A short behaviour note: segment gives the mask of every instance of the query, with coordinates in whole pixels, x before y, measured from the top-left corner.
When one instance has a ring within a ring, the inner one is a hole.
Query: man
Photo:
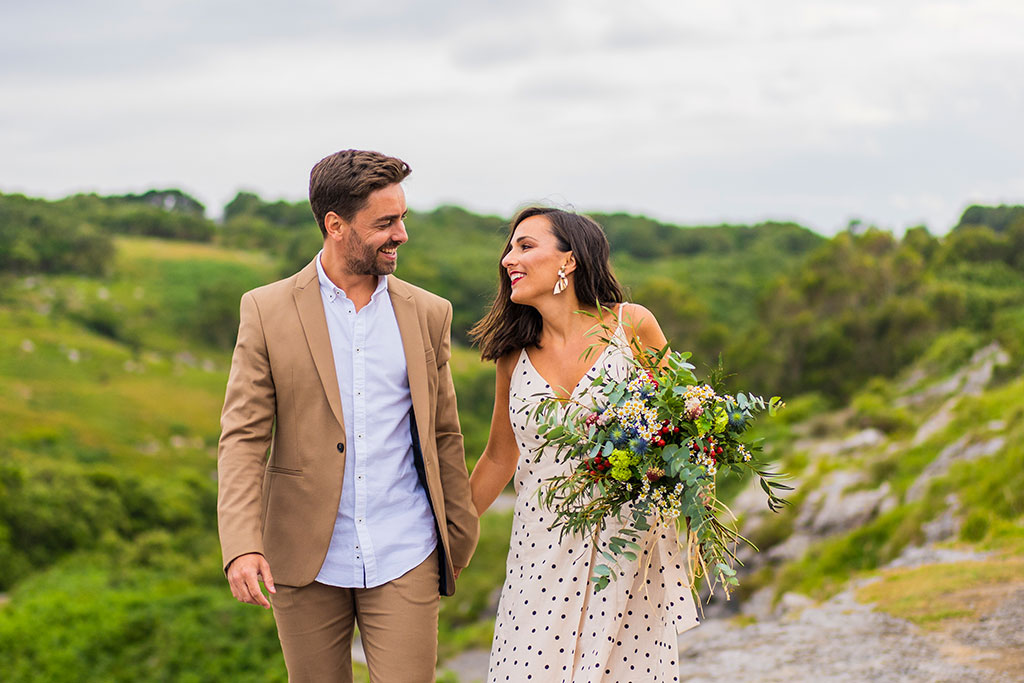
[[[242,296],[239,332],[227,386],[218,459],[219,483],[218,518],[225,570],[234,596],[242,602],[270,606],[257,581],[261,579],[272,596],[274,612],[290,681],[352,681],[351,638],[357,622],[373,681],[433,681],[436,666],[438,594],[452,595],[459,572],[469,563],[480,530],[471,499],[449,362],[452,308],[449,302],[394,277],[398,247],[409,239],[405,229],[406,203],[401,183],[411,171],[403,161],[374,152],[345,150],[317,162],[310,176],[310,206],[324,237],[323,250],[297,274]]]

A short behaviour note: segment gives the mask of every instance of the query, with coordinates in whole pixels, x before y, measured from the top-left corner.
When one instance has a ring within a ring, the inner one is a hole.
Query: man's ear
[[[335,212],[330,211],[325,215],[324,224],[328,239],[337,240],[341,239],[348,227],[346,222]]]

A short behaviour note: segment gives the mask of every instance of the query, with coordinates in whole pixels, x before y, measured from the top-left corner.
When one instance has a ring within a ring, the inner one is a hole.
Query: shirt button
[[[339,453],[344,453],[345,447],[344,443],[342,442],[338,442],[337,445],[337,449]]]

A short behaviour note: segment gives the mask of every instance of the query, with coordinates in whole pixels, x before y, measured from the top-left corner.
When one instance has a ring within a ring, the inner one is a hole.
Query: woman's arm
[[[495,398],[491,425],[487,444],[470,477],[473,502],[478,515],[482,515],[502,491],[514,474],[519,454],[509,416],[509,394],[512,368],[517,357],[513,351],[498,360],[496,366]]]

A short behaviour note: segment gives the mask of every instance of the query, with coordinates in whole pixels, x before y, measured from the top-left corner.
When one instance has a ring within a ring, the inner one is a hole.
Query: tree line
[[[949,234],[938,238],[923,227],[911,228],[901,238],[883,229],[856,225],[827,239],[795,223],[682,227],[628,214],[593,214],[609,235],[615,268],[631,299],[649,306],[659,318],[674,346],[692,351],[709,365],[721,354],[747,385],[785,394],[813,391],[838,402],[874,376],[893,376],[945,331],[963,328],[1018,349],[1024,329],[1024,206],[969,206]],[[239,192],[227,206],[219,224],[204,217],[202,204],[178,190],[154,190],[141,195],[111,196],[77,195],[54,202],[0,194],[0,273],[69,272],[100,277],[114,256],[113,235],[133,235],[211,243],[269,253],[279,262],[281,277],[305,265],[323,241],[306,202],[266,201],[250,192]],[[468,344],[467,332],[492,301],[499,273],[498,258],[507,233],[507,219],[475,214],[453,205],[409,214],[410,242],[401,249],[400,276],[450,299],[454,307],[453,333],[457,342]],[[244,278],[222,279],[219,284],[200,282],[205,320],[193,327],[204,343],[230,347]]]

